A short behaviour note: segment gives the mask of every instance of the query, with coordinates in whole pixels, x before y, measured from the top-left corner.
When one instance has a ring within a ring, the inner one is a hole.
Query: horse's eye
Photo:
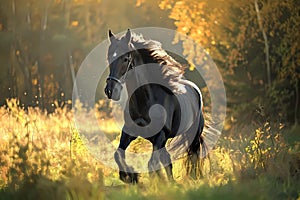
[[[128,62],[129,61],[128,57],[125,57],[124,60],[124,62]]]

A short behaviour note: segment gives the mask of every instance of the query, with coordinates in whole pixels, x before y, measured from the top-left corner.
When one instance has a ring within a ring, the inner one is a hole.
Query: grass
[[[238,134],[229,137],[223,134],[214,150],[210,153],[210,158],[205,161],[204,168],[204,177],[200,179],[193,179],[186,174],[182,159],[174,163],[174,173],[177,183],[169,183],[163,180],[150,180],[148,174],[140,174],[141,183],[137,185],[125,185],[118,178],[118,172],[105,166],[92,156],[85,146],[74,125],[72,112],[65,108],[57,107],[54,113],[47,113],[35,108],[30,108],[26,111],[19,106],[17,100],[8,100],[6,106],[0,107],[0,199],[148,199],[266,199],[299,199],[300,193],[300,160],[299,149],[300,143],[296,139],[299,134],[300,128],[285,129],[282,124],[278,124],[265,121],[261,125],[249,127],[246,132],[240,133],[232,127],[227,129]],[[113,143],[117,144],[118,126],[101,111],[97,116],[104,130]],[[145,151],[149,146],[144,140],[140,139],[130,146],[130,151]]]

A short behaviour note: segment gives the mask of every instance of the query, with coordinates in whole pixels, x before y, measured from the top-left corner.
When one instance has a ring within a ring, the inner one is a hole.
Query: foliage
[[[1,127],[1,187],[6,187],[10,190],[15,191],[26,189],[27,184],[32,184],[36,187],[41,187],[37,184],[54,184],[55,180],[67,180],[71,178],[78,177],[97,183],[101,186],[102,173],[99,169],[99,165],[89,154],[84,148],[80,139],[72,127],[71,117],[72,113],[64,108],[57,108],[53,114],[49,114],[42,112],[38,109],[34,108],[30,108],[26,111],[20,108],[17,100],[13,100],[7,101],[8,107],[1,107],[1,116],[6,120],[2,120]],[[88,164],[92,161],[93,165]]]
[[[299,188],[299,167],[300,157],[297,153],[300,145],[299,141],[289,146],[281,136],[284,135],[282,127],[271,126],[270,121],[252,128],[256,130],[253,138],[237,139],[224,136],[205,162],[204,178],[196,180],[186,176],[183,162],[179,160],[174,163],[174,168],[176,183],[167,183],[162,180],[150,181],[148,174],[140,174],[141,183],[135,186],[126,186],[118,180],[118,173],[114,170],[107,168],[92,157],[86,149],[80,136],[74,128],[72,120],[72,112],[64,108],[57,107],[54,113],[48,114],[36,108],[30,108],[26,111],[20,107],[18,101],[13,99],[6,102],[8,106],[0,108],[1,123],[0,130],[1,134],[0,143],[1,158],[0,167],[1,180],[0,185],[0,199],[120,199],[173,199],[179,197],[183,199],[194,199],[203,198],[208,199],[225,198],[229,199],[242,197],[246,199],[260,198],[265,199],[297,198],[300,194]],[[139,140],[129,147],[135,151],[146,151],[147,145],[145,140]],[[107,116],[107,122],[112,123]],[[109,128],[106,133],[111,134]]]
[[[107,32],[109,28],[116,32],[136,27],[145,26],[158,26],[173,27],[172,22],[167,16],[167,14],[158,8],[157,0],[150,2],[141,2],[138,4],[133,0],[127,0],[119,2],[107,0],[90,0],[86,1],[78,0],[26,0],[22,1],[16,0],[9,1],[5,0],[0,0],[0,52],[1,70],[0,77],[1,91],[0,104],[3,105],[6,98],[18,98],[23,106],[37,106],[44,109],[45,108],[49,111],[53,110],[52,104],[56,101],[63,104],[72,98],[73,83],[76,72],[87,53],[101,41],[107,38]],[[102,89],[97,96],[103,96]]]
[[[299,11],[299,1],[279,1],[281,0],[270,1],[262,0],[258,1],[259,13],[262,21],[258,21],[254,1],[231,0],[227,1],[218,0],[208,1],[185,0],[181,1],[168,0],[164,0],[160,3],[160,7],[165,10],[170,10],[170,18],[175,20],[174,24],[176,25],[178,31],[189,36],[206,49],[211,55],[221,71],[225,82],[229,108],[229,114],[234,118],[239,118],[243,115],[252,111],[261,106],[264,108],[267,115],[282,120],[282,122],[290,124],[297,124],[299,117],[299,68],[300,62],[299,45],[297,41],[299,37],[300,20]],[[183,41],[184,52],[190,60],[196,60],[196,64],[201,64],[202,52],[194,47],[186,41],[184,37],[178,37],[174,42]],[[260,22],[268,40],[267,43],[263,40],[263,36],[259,27]],[[270,60],[270,72],[267,71],[266,60]],[[271,76],[271,85],[268,85],[267,76]],[[266,54],[265,45],[269,48],[269,55]]]
[[[253,164],[253,168],[259,171],[259,170],[264,171],[269,167],[268,164],[271,164],[271,160],[277,159],[276,158],[276,156],[285,148],[279,145],[284,145],[281,141],[282,134],[280,134],[279,130],[278,132],[275,130],[271,130],[271,126],[267,121],[263,126],[263,127],[256,128],[254,138],[250,140],[250,145],[246,147],[246,151],[251,163]]]

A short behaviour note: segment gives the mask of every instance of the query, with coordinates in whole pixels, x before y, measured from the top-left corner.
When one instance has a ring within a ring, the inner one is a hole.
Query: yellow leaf
[[[195,69],[195,66],[192,62],[189,67],[189,70],[192,71]]]
[[[75,20],[76,21],[72,21],[71,24],[72,27],[77,27],[79,24],[79,22]]]

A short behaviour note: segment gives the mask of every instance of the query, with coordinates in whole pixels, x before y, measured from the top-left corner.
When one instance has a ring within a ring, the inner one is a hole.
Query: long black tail
[[[207,146],[206,146],[203,135],[202,135],[205,123],[202,111],[199,118],[199,124],[197,132],[194,139],[191,144],[187,150],[187,159],[185,165],[186,165],[187,173],[191,176],[195,178],[203,177],[203,169],[204,161],[207,156],[208,152]]]

